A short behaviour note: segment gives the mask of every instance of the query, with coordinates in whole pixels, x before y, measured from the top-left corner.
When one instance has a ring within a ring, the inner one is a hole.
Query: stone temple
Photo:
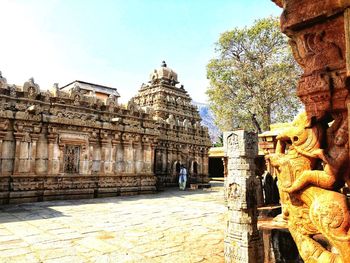
[[[200,124],[200,118],[196,107],[191,104],[191,98],[182,86],[178,86],[177,74],[163,63],[161,68],[153,72],[148,85],[143,84],[137,95],[124,106],[118,103],[119,94],[116,89],[80,81],[73,82],[60,89],[56,83],[51,90],[41,91],[34,79],[30,79],[21,86],[9,85],[0,72],[0,204],[72,198],[87,198],[155,192],[159,188],[176,183],[180,165],[184,164],[188,169],[191,182],[206,182],[208,174],[208,150],[211,145],[207,129]]]
[[[184,164],[187,168],[189,172],[191,182],[206,182],[208,174],[208,151],[211,143],[208,137],[208,132],[206,127],[201,126],[200,122],[201,120],[196,106],[192,105],[192,100],[181,84],[179,88],[175,85],[179,84],[177,74],[163,62],[160,68],[150,74],[150,80],[148,85],[143,84],[138,93],[134,98],[134,102],[143,108],[151,107],[153,111],[152,116],[158,123],[159,135],[155,153],[155,172],[161,183],[167,185],[177,183],[177,176],[180,170],[180,165]]]

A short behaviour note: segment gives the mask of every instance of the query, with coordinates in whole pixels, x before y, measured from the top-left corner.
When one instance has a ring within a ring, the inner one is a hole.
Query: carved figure
[[[350,262],[350,260],[347,256],[350,249],[350,217],[346,197],[339,193],[328,189],[337,190],[336,186],[342,170],[341,167],[341,155],[337,161],[325,154],[321,146],[324,134],[322,125],[318,124],[311,125],[305,113],[301,113],[294,121],[291,126],[279,135],[275,154],[268,155],[266,158],[270,159],[271,165],[277,168],[278,174],[278,185],[281,192],[281,201],[283,208],[283,217],[288,220],[288,227],[298,247],[299,251],[305,262]],[[316,234],[322,234],[339,253],[339,254],[332,253],[325,248],[312,237]],[[316,170],[319,161],[325,161],[324,170]],[[328,131],[329,135],[333,133],[333,129],[338,125],[337,120]],[[340,145],[344,145],[344,141],[339,138],[333,141]],[[347,154],[347,150],[340,152],[340,155]],[[331,162],[335,162],[338,164],[331,167]],[[337,129],[337,133],[340,137],[341,130]]]
[[[305,262],[350,262],[349,252],[350,246],[350,232],[349,209],[346,196],[340,193],[340,189],[346,184],[350,184],[348,128],[349,79],[350,73],[349,49],[350,21],[350,1],[325,1],[317,2],[310,0],[272,0],[278,5],[284,9],[281,18],[281,29],[289,37],[294,56],[304,71],[297,88],[297,94],[305,106],[307,117],[300,118],[300,122],[294,122],[290,129],[278,137],[278,148],[275,154],[268,157],[279,172],[279,186],[282,196],[283,211],[294,239]],[[313,238],[313,234],[322,234],[328,241],[332,249],[328,250]],[[329,126],[329,121],[335,121]],[[284,148],[289,145],[288,151]]]

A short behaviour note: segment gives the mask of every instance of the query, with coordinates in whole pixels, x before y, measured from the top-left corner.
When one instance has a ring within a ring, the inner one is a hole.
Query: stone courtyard
[[[42,202],[14,205],[0,206],[0,262],[68,262],[72,263],[81,262],[197,262],[224,262],[224,219],[226,210],[223,195],[223,184],[219,182],[212,182],[212,188],[204,190],[194,190],[180,191],[176,188],[171,188],[154,195],[144,195],[90,199]]]

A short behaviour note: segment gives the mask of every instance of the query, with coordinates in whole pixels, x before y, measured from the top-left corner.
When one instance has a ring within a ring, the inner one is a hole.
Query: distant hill
[[[211,140],[213,143],[217,141],[219,136],[221,135],[221,132],[214,122],[214,116],[211,110],[210,109],[208,104],[195,102],[193,101],[192,103],[198,107],[198,109],[200,116],[202,119],[201,124],[207,127],[208,127],[209,133]]]

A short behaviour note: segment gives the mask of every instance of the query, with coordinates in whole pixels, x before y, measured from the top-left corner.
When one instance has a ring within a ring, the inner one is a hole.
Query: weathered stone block
[[[258,139],[256,134],[254,133],[247,132],[243,130],[237,130],[239,131],[229,132],[224,132],[223,136],[224,144],[224,151],[226,156],[231,157],[243,157],[254,158],[258,153],[258,144],[257,146]]]

